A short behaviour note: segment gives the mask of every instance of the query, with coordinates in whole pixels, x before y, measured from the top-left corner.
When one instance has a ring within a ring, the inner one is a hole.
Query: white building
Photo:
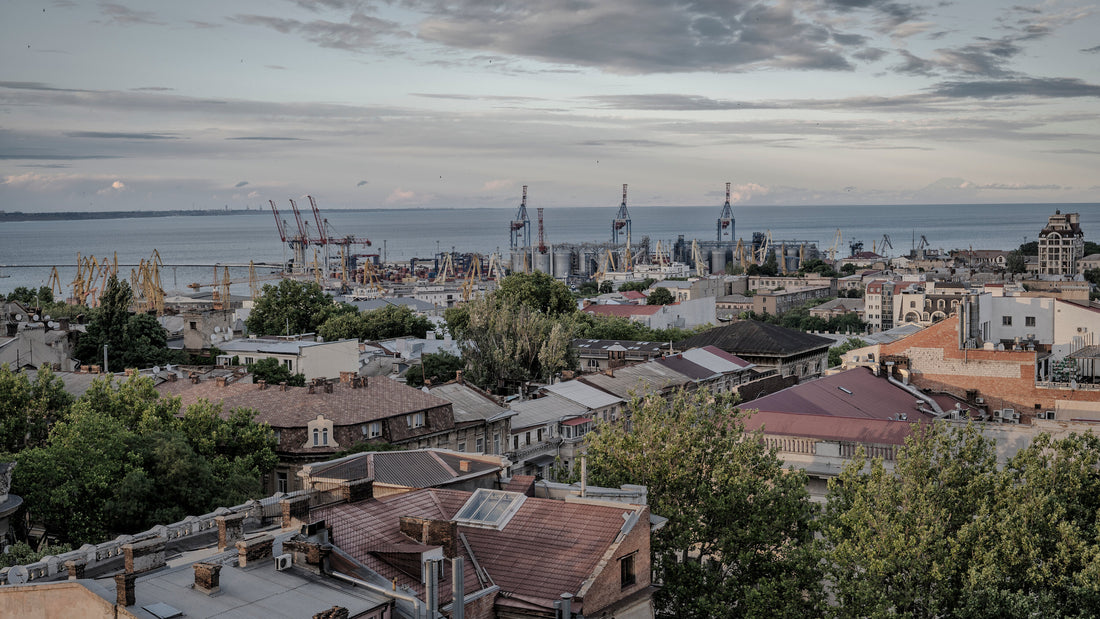
[[[306,381],[321,377],[338,377],[341,372],[359,372],[359,346],[357,340],[352,339],[327,342],[282,338],[275,339],[259,338],[248,338],[228,341],[218,345],[224,354],[219,356],[219,362],[227,362],[236,355],[240,364],[248,365],[267,358],[275,358],[292,373],[304,373]]]

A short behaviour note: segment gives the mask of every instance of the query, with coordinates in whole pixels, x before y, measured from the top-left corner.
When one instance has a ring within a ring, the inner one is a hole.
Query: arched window
[[[320,444],[319,438],[320,436],[320,432],[318,428],[314,428],[313,431],[313,445],[315,446],[319,446]]]

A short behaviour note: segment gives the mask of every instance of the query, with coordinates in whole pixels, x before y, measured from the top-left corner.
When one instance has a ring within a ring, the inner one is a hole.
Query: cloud
[[[135,10],[120,4],[114,3],[101,3],[102,13],[108,17],[108,21],[122,25],[142,24],[147,25],[163,25],[163,22],[157,21],[154,13],[147,11],[143,11]]]
[[[110,186],[97,191],[97,195],[107,195],[116,194],[127,190],[127,186],[123,181],[115,180]]]
[[[1012,183],[992,183],[978,186],[979,189],[1002,190],[1018,191],[1045,190],[1057,190],[1072,189],[1064,186],[1055,184],[1034,184]]]
[[[40,82],[16,81],[0,81],[0,87],[4,88],[20,90],[34,90],[60,92],[92,92],[87,90],[75,89],[66,89],[53,87]]]
[[[274,136],[245,136],[243,137],[236,137],[224,138],[227,140],[242,140],[246,141],[250,140],[257,141],[300,141],[301,138]]]
[[[361,187],[365,185],[369,184],[369,182],[365,180],[360,180],[356,185],[356,187]]]
[[[66,132],[64,135],[75,138],[127,139],[136,140],[175,140],[179,138],[171,134],[157,133],[137,133],[115,132],[81,131],[75,131],[73,132]]]
[[[1082,49],[1081,51],[1085,53],[1100,53],[1100,45],[1098,45],[1090,48]]]
[[[989,81],[952,81],[940,83],[931,89],[934,94],[945,97],[986,99],[997,97],[1028,96],[1032,97],[1055,98],[1100,97],[1100,85],[1088,83],[1078,78],[1020,78],[1016,79]]]
[[[705,1],[670,3],[660,0],[615,0],[531,3],[515,1],[485,3],[479,0],[410,0],[407,4],[426,14],[416,34],[424,41],[486,53],[523,57],[550,63],[592,67],[613,73],[632,74],[683,72],[736,72],[759,68],[851,70],[845,47],[833,41],[828,29],[794,9],[792,4],[769,5],[742,0],[719,4]]]
[[[486,192],[493,192],[502,190],[510,187],[514,185],[514,181],[503,179],[498,180],[490,180],[485,182],[479,191]]]
[[[138,88],[134,88],[129,90],[140,92],[164,92],[175,91],[175,88],[165,87],[142,87]]]
[[[247,181],[240,181],[234,185],[234,188],[240,188],[245,186],[249,184],[249,182]]]
[[[50,161],[57,160],[61,161],[93,159],[110,159],[119,158],[119,156],[111,155],[88,155],[66,154],[56,154],[23,152],[16,152],[12,153],[0,153],[0,160],[41,160]]]
[[[287,67],[280,65],[265,65],[265,68],[268,68],[274,70],[287,70]]]
[[[269,28],[285,34],[296,34],[321,47],[360,52],[381,46],[385,37],[405,37],[409,36],[397,22],[386,20],[355,11],[343,23],[325,20],[317,20],[305,22],[293,19],[252,14],[238,14],[229,18],[232,22]]]
[[[752,199],[754,196],[765,195],[770,192],[770,188],[754,183],[742,184],[731,185],[730,198],[731,203],[740,203]]]
[[[252,191],[247,194],[248,199],[255,199],[259,197],[260,197],[260,193],[257,191]]]
[[[416,192],[399,188],[395,188],[385,200],[386,203],[391,204],[412,203],[418,200],[418,196]]]

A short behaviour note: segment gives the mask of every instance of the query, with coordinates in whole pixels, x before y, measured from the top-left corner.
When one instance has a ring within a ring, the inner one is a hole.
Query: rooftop
[[[828,347],[832,342],[826,338],[758,321],[747,320],[736,322],[709,330],[677,343],[676,347],[682,350],[707,346],[712,346],[728,352],[740,355],[773,355],[786,356]]]

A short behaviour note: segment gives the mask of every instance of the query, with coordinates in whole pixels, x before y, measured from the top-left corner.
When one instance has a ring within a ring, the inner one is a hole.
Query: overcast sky
[[[618,206],[622,183],[630,183],[630,205],[720,205],[728,181],[738,204],[873,204],[1100,201],[1100,11],[1095,1],[1020,1],[794,0],[785,2],[624,0],[162,1],[7,0],[0,9],[0,209],[29,211],[257,207],[310,193],[322,208],[516,207],[523,184],[530,185],[529,206]]]

